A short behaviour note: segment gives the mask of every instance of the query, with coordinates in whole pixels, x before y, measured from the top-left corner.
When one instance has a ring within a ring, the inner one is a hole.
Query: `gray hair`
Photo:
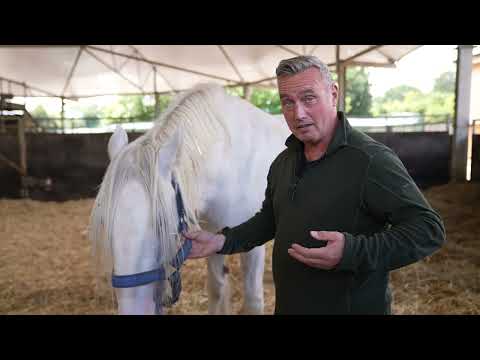
[[[327,66],[320,60],[317,57],[305,55],[282,60],[276,69],[276,73],[277,77],[284,76],[290,76],[304,71],[312,67],[316,68],[320,71],[321,75],[327,86],[332,84],[333,80],[330,72]]]

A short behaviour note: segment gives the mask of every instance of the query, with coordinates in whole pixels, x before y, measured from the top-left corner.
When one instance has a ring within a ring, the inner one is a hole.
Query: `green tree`
[[[174,96],[166,94],[161,94],[163,95],[157,95],[158,97],[158,101],[159,113],[161,113],[166,110],[166,109],[170,103]],[[155,112],[155,98],[153,95],[150,100],[150,102],[153,102],[153,108]]]
[[[280,100],[277,89],[254,88],[250,98],[250,102],[259,108],[271,114],[281,114],[281,105]]]
[[[244,92],[242,86],[237,86],[233,87],[225,87],[225,91],[230,95],[234,96],[243,97]]]
[[[38,105],[34,110],[30,112],[31,116],[35,118],[44,119],[48,118],[49,116],[47,112],[43,106],[42,105]]]
[[[275,88],[270,89],[270,88],[253,87],[249,101],[254,105],[259,108],[266,112],[273,114],[281,114],[281,107],[280,100],[278,94],[278,90]],[[237,87],[229,87],[225,88],[227,93],[231,95],[236,96],[243,97],[244,93],[243,87],[239,86]]]
[[[434,86],[432,91],[428,93],[422,93],[419,89],[406,85],[397,86],[387,91],[383,97],[375,98],[373,102],[372,110],[373,116],[387,115],[400,112],[410,112],[417,113],[425,117],[426,122],[444,121],[448,118],[453,117],[454,111],[454,99],[455,77],[453,72],[447,72],[440,75],[434,82]]]
[[[418,89],[414,87],[407,85],[400,85],[390,89],[386,92],[384,96],[384,100],[387,102],[392,101],[404,101],[405,97],[410,93],[416,94],[420,95],[422,92]]]
[[[53,119],[51,118],[55,117],[48,113],[44,107],[41,104],[37,106],[30,113],[30,114],[35,120],[39,125],[47,128],[54,127],[59,127],[61,126],[61,122],[62,121]]]
[[[119,122],[119,118],[123,118],[129,122],[140,121],[152,121],[155,117],[155,98],[151,96],[133,95],[135,96],[122,96],[118,102],[108,106],[102,110],[102,117],[106,118],[106,122],[110,123],[115,122]],[[169,104],[172,97],[169,95],[158,95],[159,111],[161,112],[165,110]]]
[[[447,93],[454,94],[455,92],[455,86],[456,76],[454,72],[448,71],[450,72],[445,72],[440,75],[435,81],[433,89],[434,92]]]
[[[399,112],[411,112],[423,114],[426,109],[426,101],[425,95],[418,89],[414,87],[406,85],[401,85],[392,88],[387,91],[383,97],[374,98],[372,106],[372,115],[375,116],[387,115]]]
[[[100,111],[98,105],[94,104],[90,105],[89,105],[81,110],[83,114],[82,113],[82,118],[85,122],[85,125],[90,128],[99,126],[100,119],[99,115]]]
[[[346,73],[346,80],[345,103],[345,111],[347,115],[356,116],[371,116],[372,97],[370,90],[370,85],[367,72],[364,67],[348,67]]]

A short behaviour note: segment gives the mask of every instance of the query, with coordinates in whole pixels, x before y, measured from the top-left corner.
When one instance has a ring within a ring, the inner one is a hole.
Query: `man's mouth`
[[[300,129],[308,127],[312,125],[313,124],[303,124],[296,127],[298,128],[296,129]]]

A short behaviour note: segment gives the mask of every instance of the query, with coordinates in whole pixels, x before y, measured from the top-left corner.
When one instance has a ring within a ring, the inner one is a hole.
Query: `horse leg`
[[[214,254],[207,259],[208,267],[208,314],[231,314],[230,293],[230,285],[229,283],[228,274],[224,265],[224,255]]]
[[[241,253],[241,263],[244,277],[244,301],[241,313],[244,314],[254,314],[259,315],[264,313],[264,295],[263,282],[265,258],[265,245],[255,247],[255,248],[246,253]]]

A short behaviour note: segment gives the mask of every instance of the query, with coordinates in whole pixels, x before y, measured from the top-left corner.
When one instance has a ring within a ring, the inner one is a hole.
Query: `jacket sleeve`
[[[391,150],[381,150],[371,160],[363,193],[363,207],[373,216],[387,225],[383,231],[367,235],[363,234],[353,235],[345,232],[345,244],[343,257],[336,269],[357,272],[382,271],[390,271],[413,263],[431,254],[442,246],[446,240],[444,226],[440,217],[431,207],[418,188],[398,157]]]
[[[223,248],[217,253],[222,254],[231,254],[241,252],[246,252],[265,243],[273,238],[275,233],[275,225],[272,198],[272,186],[271,177],[272,167],[270,167],[267,179],[267,187],[265,191],[265,197],[261,208],[253,217],[241,224],[232,228],[226,227],[220,232],[225,235],[226,239]]]

